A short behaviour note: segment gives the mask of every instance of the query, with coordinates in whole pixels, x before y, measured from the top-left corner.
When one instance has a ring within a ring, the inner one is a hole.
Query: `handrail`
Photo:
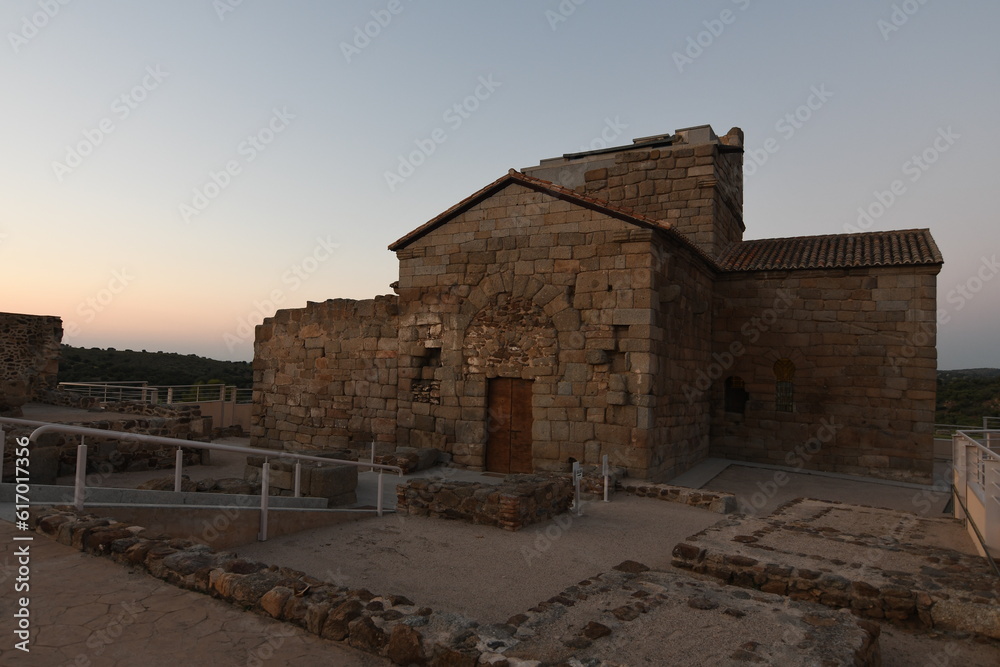
[[[261,531],[258,537],[259,541],[266,541],[267,529],[268,486],[270,468],[268,464],[269,458],[296,461],[295,478],[300,479],[302,461],[351,466],[379,471],[378,485],[377,516],[383,517],[382,476],[385,471],[396,472],[401,478],[404,474],[401,467],[395,466],[320,457],[284,451],[196,441],[135,433],[11,418],[0,418],[0,424],[5,424],[36,427],[29,437],[29,441],[36,442],[38,436],[52,432],[81,435],[81,443],[77,448],[76,480],[74,486],[74,504],[79,511],[84,508],[86,461],[87,446],[82,442],[85,436],[178,447],[175,468],[175,492],[181,491],[182,448],[226,451],[263,457],[261,497]]]
[[[233,385],[217,384],[173,385],[149,385],[145,382],[136,384],[130,382],[60,382],[58,387],[72,394],[99,398],[104,402],[111,400],[128,400],[156,404],[163,402],[170,403],[189,403],[228,402],[245,403],[250,402],[253,388],[244,388]]]
[[[952,488],[958,502],[956,517],[965,519],[979,542],[980,550],[989,557],[990,548],[1000,548],[1000,476],[1000,429],[970,429],[957,432],[953,439],[954,474]],[[978,525],[964,502],[969,494],[976,497],[981,506],[982,516],[982,525]]]
[[[999,445],[990,445],[990,435],[995,434],[997,440],[1000,440],[1000,429],[966,429],[968,430],[957,431],[955,434],[961,436],[967,440],[969,446],[975,446],[984,450],[989,456],[1000,460],[1000,453],[992,448]],[[987,444],[984,444],[971,434],[982,433]]]
[[[953,497],[957,500],[964,514],[965,518],[972,527],[985,555],[986,558],[996,575],[1000,578],[1000,569],[990,553],[986,540],[975,523],[962,499],[961,495],[955,485],[951,484],[951,489]]]

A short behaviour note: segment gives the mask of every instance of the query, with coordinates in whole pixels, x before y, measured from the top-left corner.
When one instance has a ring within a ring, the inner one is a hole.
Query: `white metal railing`
[[[176,447],[174,483],[174,492],[181,492],[183,449],[199,449],[225,451],[263,457],[260,503],[260,524],[259,541],[267,541],[267,525],[269,477],[270,472],[269,459],[274,458],[286,461],[295,461],[294,484],[294,497],[301,497],[301,465],[304,461],[322,464],[333,464],[378,470],[378,494],[376,512],[379,517],[383,516],[384,509],[383,490],[383,472],[388,471],[403,475],[402,467],[319,457],[275,450],[211,443],[148,435],[10,418],[0,418],[0,478],[2,478],[2,456],[5,443],[2,424],[35,427],[28,439],[34,443],[39,435],[52,432],[69,434],[81,436],[81,443],[77,448],[77,454],[74,489],[74,505],[79,511],[84,509],[86,485],[87,447],[84,441],[85,436]]]
[[[953,438],[953,457],[954,473],[953,490],[959,501],[955,508],[955,517],[967,520],[984,553],[989,557],[991,550],[1000,553],[1000,430],[982,430],[958,431]]]
[[[963,425],[949,424],[936,424],[934,426],[934,431],[935,437],[946,437],[951,438],[957,431],[974,430],[978,427],[977,426],[968,424]]]
[[[250,403],[252,399],[252,389],[220,384],[180,385],[151,386],[144,382],[87,383],[75,382],[60,382],[59,389],[82,396],[99,398],[103,402],[120,402],[125,401],[155,404],[164,403],[199,403],[216,401],[242,403]]]

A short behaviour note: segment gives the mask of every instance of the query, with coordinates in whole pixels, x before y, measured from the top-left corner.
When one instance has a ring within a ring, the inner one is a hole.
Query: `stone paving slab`
[[[54,667],[63,665],[113,667],[177,667],[181,665],[210,665],[217,667],[264,665],[343,665],[349,667],[371,667],[389,664],[386,660],[316,637],[297,627],[277,622],[200,594],[184,590],[112,562],[83,553],[37,534],[30,543],[30,592],[16,594],[17,565],[15,535],[24,535],[7,522],[0,521],[0,665],[7,667]],[[29,654],[14,648],[14,616],[17,597],[30,597],[29,613],[32,625]]]
[[[737,585],[855,611],[860,616],[920,627],[960,631],[1000,639],[1000,581],[982,558],[949,547],[964,542],[964,527],[956,519],[930,518],[889,509],[855,506],[818,500],[800,499],[790,502],[765,519],[738,516],[709,528],[678,544],[673,551],[673,565],[701,574],[706,574]]]

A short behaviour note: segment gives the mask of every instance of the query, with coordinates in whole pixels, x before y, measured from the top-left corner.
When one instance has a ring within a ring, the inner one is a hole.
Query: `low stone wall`
[[[416,479],[397,486],[397,513],[459,520],[477,524],[493,525],[507,530],[516,531],[530,524],[544,521],[567,511],[572,503],[574,492],[572,483],[568,476],[553,474],[510,475],[499,485],[469,482]]]
[[[398,447],[395,452],[390,454],[376,455],[374,462],[378,464],[396,466],[400,467],[405,474],[428,469],[436,465],[441,454],[439,450],[432,448]]]
[[[730,493],[705,491],[697,489],[660,484],[630,483],[625,486],[625,492],[641,497],[645,497],[684,504],[723,514],[729,514],[735,512],[737,508],[736,496]]]
[[[95,555],[108,557],[120,563],[143,568],[152,575],[182,588],[204,593],[262,614],[303,627],[310,633],[388,658],[396,665],[426,664],[475,666],[481,651],[476,649],[479,639],[474,630],[479,624],[455,614],[436,612],[426,607],[419,607],[405,597],[391,595],[379,596],[365,589],[349,590],[311,577],[299,571],[241,559],[232,554],[214,552],[210,547],[188,540],[153,534],[144,528],[67,510],[45,510],[35,518],[36,532],[52,536],[61,543]]]
[[[157,417],[180,420],[198,418],[202,417],[199,405],[178,403],[170,404],[153,404],[135,401],[103,402],[97,397],[89,397],[57,388],[39,393],[36,398],[38,402],[50,405],[83,409],[93,409],[97,408],[104,411],[150,417]]]
[[[724,583],[847,610],[861,617],[917,628],[969,633],[1000,640],[1000,584],[984,558],[933,544],[947,534],[964,538],[964,528],[952,519],[928,517],[886,509],[854,506],[848,514],[839,503],[799,498],[785,504],[765,519],[735,515],[685,539],[672,550],[672,564],[677,568],[719,579]]]
[[[211,420],[201,417],[197,407],[165,406],[148,406],[151,416],[139,416],[134,419],[119,418],[92,422],[78,422],[65,424],[103,430],[132,433],[198,441],[208,441],[211,430]],[[84,441],[88,448],[88,473],[109,474],[113,472],[132,472],[173,467],[175,463],[175,449],[170,447],[86,436]],[[32,448],[32,480],[40,484],[54,484],[57,476],[74,474],[76,464],[76,450],[80,442],[80,435],[49,433],[41,436]],[[15,427],[7,425],[4,429],[4,482],[12,475],[12,456],[16,439],[29,436],[35,427]],[[184,465],[195,465],[209,460],[209,451],[188,449],[184,454]],[[56,456],[42,451],[55,448]]]

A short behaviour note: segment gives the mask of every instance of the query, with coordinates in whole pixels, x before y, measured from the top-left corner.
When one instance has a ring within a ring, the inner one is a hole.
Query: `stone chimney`
[[[522,170],[524,174],[547,180],[626,210],[668,223],[712,257],[717,257],[731,244],[741,241],[745,229],[742,212],[743,156],[743,131],[735,127],[722,137],[718,137],[709,124],[676,130],[673,135],[660,135],[635,139],[633,145],[566,155],[562,157],[544,160],[537,166]]]

